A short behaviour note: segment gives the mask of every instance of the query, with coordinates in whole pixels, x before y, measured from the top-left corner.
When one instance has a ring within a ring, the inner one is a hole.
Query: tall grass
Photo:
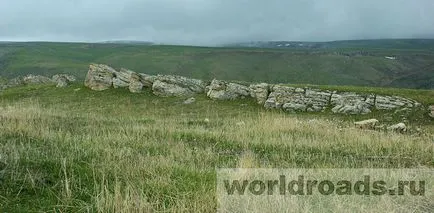
[[[78,86],[64,89],[55,89],[51,87],[10,89],[3,94],[0,104],[0,209],[6,212],[205,212],[214,212],[216,208],[215,193],[215,168],[235,167],[256,168],[359,168],[364,167],[387,168],[407,168],[434,167],[434,147],[431,126],[424,127],[429,134],[413,135],[361,130],[354,128],[351,121],[312,115],[301,116],[265,110],[248,101],[246,106],[236,102],[215,102],[199,96],[196,103],[189,105],[182,105],[182,99],[172,98],[157,98],[148,93],[132,94],[120,90],[93,92]]]

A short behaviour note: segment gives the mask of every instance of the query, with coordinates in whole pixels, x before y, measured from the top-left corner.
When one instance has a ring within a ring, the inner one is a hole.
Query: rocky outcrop
[[[269,94],[269,85],[265,83],[261,83],[259,84],[253,84],[249,86],[250,94],[251,97],[255,99],[256,99],[257,103],[261,105],[265,104]]]
[[[152,88],[154,94],[158,96],[166,97],[171,96],[190,96],[195,94],[204,93],[206,85],[204,81],[196,79],[190,79],[182,76],[170,75],[159,75],[155,77],[147,77],[148,82],[153,81]]]
[[[0,89],[5,89],[13,87],[21,86],[25,85],[42,84],[57,84],[57,87],[64,87],[68,85],[72,82],[76,81],[76,77],[72,75],[64,74],[57,74],[53,76],[50,78],[45,76],[29,74],[30,75],[23,76],[19,76],[15,78],[8,80],[6,79],[7,82],[3,85],[0,85]]]
[[[108,89],[112,87],[113,83],[113,78],[117,75],[114,75],[118,72],[112,68],[106,65],[100,64],[91,64],[84,83],[85,86],[93,90],[100,91]]]
[[[29,74],[23,78],[24,84],[42,84],[53,83],[53,81],[49,78],[44,76],[38,75]]]
[[[139,74],[133,72],[129,74],[129,80],[128,78],[129,84],[129,86],[128,87],[130,92],[135,93],[140,93],[142,91],[143,87],[143,83],[141,82],[141,78]]]
[[[234,100],[247,97],[250,96],[250,92],[249,87],[240,84],[234,83],[230,83],[223,81],[214,79],[208,87],[207,90],[207,96],[212,99],[215,100]]]
[[[297,88],[285,86],[277,85],[271,86],[271,92],[269,96],[264,105],[267,108],[272,108],[279,109],[281,108],[286,111],[297,112],[302,112],[307,111],[314,112],[323,111],[328,105],[329,100],[331,95],[331,91],[324,91],[306,88]]]
[[[377,109],[384,110],[388,110],[395,109],[403,107],[407,107],[411,108],[420,106],[420,103],[418,103],[412,100],[401,97],[395,96],[387,96],[377,95],[375,99],[375,106]]]
[[[265,83],[246,85],[238,83],[214,79],[208,85],[205,81],[173,75],[150,75],[136,72],[123,68],[117,71],[107,65],[95,64],[91,64],[85,81],[85,85],[94,90],[104,90],[112,87],[119,88],[127,88],[132,92],[136,93],[140,92],[145,88],[150,88],[155,95],[164,97],[173,96],[181,96],[185,97],[192,96],[196,94],[205,93],[210,99],[217,100],[231,100],[247,98],[251,98],[255,99],[257,103],[269,109],[281,109],[288,112],[318,112],[330,110],[334,113],[345,114],[367,114],[372,112],[372,110],[395,110],[395,112],[405,109],[406,112],[422,105],[414,100],[396,96],[390,96],[371,94],[364,94],[352,92],[341,92],[317,89],[294,87],[282,85],[273,85]],[[430,114],[434,114],[434,110],[431,110]]]
[[[64,74],[57,74],[52,77],[52,81],[56,83],[57,84],[56,87],[66,87],[71,83],[76,81],[76,77],[72,75]]]

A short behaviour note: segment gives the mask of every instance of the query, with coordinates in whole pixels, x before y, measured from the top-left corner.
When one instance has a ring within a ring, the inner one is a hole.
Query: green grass
[[[22,43],[0,44],[0,75],[9,78],[30,73],[36,74],[51,75],[55,73],[66,73],[73,74],[83,80],[88,68],[89,63],[103,63],[118,68],[124,67],[139,72],[151,74],[175,74],[207,80],[215,78],[225,80],[232,80],[258,82],[305,84],[332,85],[347,85],[418,88],[432,89],[434,80],[434,53],[428,46],[418,45],[411,46],[412,42],[404,42],[401,46],[398,40],[394,49],[392,44],[371,41],[359,43],[343,42],[329,48],[316,50],[240,48],[222,48],[177,46],[117,44],[47,43]],[[389,55],[396,55],[399,60],[388,60],[383,57]],[[361,52],[370,53],[367,55],[346,55]]]
[[[432,143],[434,128],[432,120],[409,122],[409,128],[422,127],[422,134],[399,134],[387,132],[365,131],[354,128],[352,122],[369,116],[338,116],[327,113],[288,114],[275,110],[266,110],[250,99],[239,101],[213,101],[201,94],[196,97],[197,101],[191,105],[182,104],[183,98],[159,98],[148,91],[138,94],[134,94],[125,89],[115,89],[99,92],[91,91],[78,83],[66,88],[56,88],[52,85],[40,85],[11,88],[0,93],[0,212],[192,212],[215,212],[216,207],[215,192],[215,168],[237,167],[286,168],[434,168],[434,147]],[[374,115],[383,123],[393,123],[399,120],[385,121],[381,111]],[[429,97],[430,93],[413,93]],[[246,125],[235,125],[242,120]]]

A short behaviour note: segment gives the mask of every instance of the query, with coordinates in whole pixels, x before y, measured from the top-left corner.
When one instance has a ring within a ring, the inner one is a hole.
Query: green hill
[[[84,78],[88,64],[93,62],[107,64],[116,68],[125,67],[138,72],[153,74],[174,74],[203,79],[241,80],[242,81],[303,84],[372,86],[434,89],[434,40],[375,40],[373,41],[345,41],[324,43],[326,48],[282,48],[214,47],[200,47],[105,43],[96,44],[84,43],[0,43],[0,75],[8,78],[30,73],[48,75],[59,72],[73,74],[80,78]],[[387,56],[396,57],[396,60],[384,58]]]

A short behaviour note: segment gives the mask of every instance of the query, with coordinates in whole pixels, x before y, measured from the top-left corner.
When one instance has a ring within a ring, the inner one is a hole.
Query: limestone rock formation
[[[253,84],[249,86],[250,94],[251,97],[256,99],[257,103],[261,105],[265,104],[266,100],[268,99],[269,91],[269,85],[266,83],[262,83],[258,84]]]
[[[401,97],[395,96],[387,96],[377,95],[375,101],[375,106],[377,109],[384,110],[389,110],[398,108],[403,107],[407,107],[411,108],[420,106],[421,104],[415,101]]]
[[[387,127],[388,132],[389,131],[393,131],[401,133],[406,132],[407,128],[405,124],[403,123],[400,123]]]
[[[57,83],[56,87],[67,87],[71,82],[75,82],[76,81],[76,77],[72,75],[64,74],[57,74],[53,76],[52,79],[53,82]]]
[[[206,84],[204,81],[196,79],[190,79],[182,76],[168,75],[159,75],[154,78],[148,78],[148,80],[153,80],[152,90],[155,95],[160,96],[166,97],[171,96],[190,96],[196,94],[203,93],[205,89]]]
[[[27,75],[23,78],[24,84],[42,84],[53,83],[52,79],[49,78],[44,76],[38,75],[28,74],[30,75]]]
[[[335,106],[332,110],[333,113],[350,114],[367,114],[371,112],[372,111],[368,108],[372,107],[367,103],[362,101],[359,101],[355,103],[345,103],[338,105]]]
[[[379,121],[376,119],[367,119],[369,120],[357,121],[359,122],[354,122],[354,124],[356,128],[365,129],[375,129],[375,128]]]
[[[114,74],[114,76],[112,80],[113,82],[113,87],[116,88],[124,88],[129,87],[131,75],[133,75],[135,72],[132,71],[124,68],[121,68],[119,72],[115,71]]]
[[[250,96],[250,92],[249,87],[240,84],[234,83],[230,83],[223,81],[214,79],[208,87],[207,90],[207,96],[212,99],[215,100],[234,100],[247,97]]]
[[[140,75],[134,72],[131,72],[129,75],[129,80],[128,78],[129,84],[129,91],[133,93],[140,93],[142,91],[143,87],[143,83],[141,81]]]
[[[331,95],[331,91],[324,91],[313,89],[306,88],[306,89],[301,88],[297,88],[279,85],[275,85],[271,87],[271,92],[266,101],[264,105],[267,108],[273,108],[277,109],[281,108],[287,111],[293,111],[297,112],[302,111],[307,111],[316,112],[324,110],[327,106]]]
[[[108,89],[112,87],[113,83],[113,79],[115,76],[116,70],[106,65],[102,64],[92,64],[89,66],[89,70],[86,76],[86,78],[84,84],[87,87],[93,90],[100,91]]]

